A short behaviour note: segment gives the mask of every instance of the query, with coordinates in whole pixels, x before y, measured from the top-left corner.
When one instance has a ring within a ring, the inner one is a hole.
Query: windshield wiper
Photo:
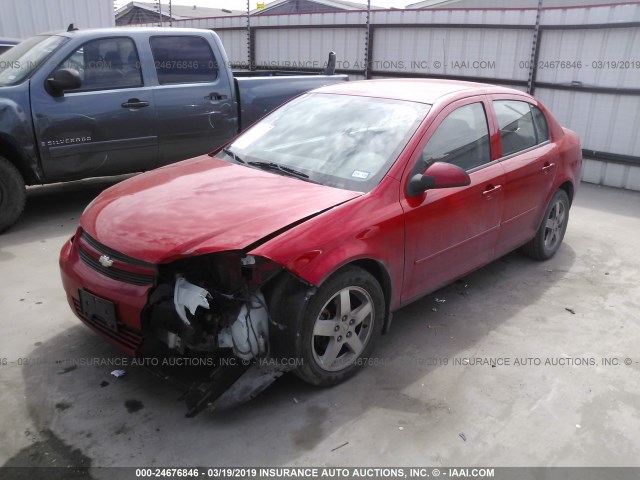
[[[223,148],[222,151],[229,156],[235,161],[242,164],[246,164],[246,162],[228,148]]]
[[[291,168],[277,163],[271,162],[252,161],[247,164],[263,169],[268,170],[277,170],[300,178],[307,179],[309,178],[309,175]]]

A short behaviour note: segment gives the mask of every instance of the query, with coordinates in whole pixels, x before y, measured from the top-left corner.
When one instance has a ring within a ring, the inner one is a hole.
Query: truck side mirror
[[[435,162],[428,167],[423,175],[417,174],[410,178],[407,187],[407,194],[410,196],[417,196],[429,189],[451,188],[470,185],[471,181],[469,176],[464,170],[457,166],[449,163],[439,162]]]
[[[62,96],[65,90],[76,89],[80,87],[82,82],[79,72],[74,69],[66,68],[56,70],[51,77],[47,78],[45,82],[45,87],[50,94],[54,96]]]

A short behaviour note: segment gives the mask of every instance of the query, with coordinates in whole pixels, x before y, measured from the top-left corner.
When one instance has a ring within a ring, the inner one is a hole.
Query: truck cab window
[[[119,38],[109,38],[94,40],[84,44],[59,65],[57,69],[66,68],[74,69],[79,72],[82,82],[80,90],[101,90],[142,86],[143,82],[138,54],[134,42],[129,38],[121,37]]]
[[[214,82],[218,76],[218,67],[215,57],[208,43],[204,38],[197,36],[155,36],[150,38],[150,44],[160,85],[172,84]]]

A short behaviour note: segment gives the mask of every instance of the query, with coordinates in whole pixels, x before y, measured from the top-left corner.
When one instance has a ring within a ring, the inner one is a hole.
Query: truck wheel
[[[15,223],[20,216],[24,208],[26,200],[26,192],[24,180],[16,167],[4,158],[0,156],[0,233]]]
[[[568,223],[569,215],[569,200],[565,190],[559,189],[553,196],[546,210],[541,224],[534,238],[522,247],[523,253],[532,258],[539,260],[547,260],[554,256],[559,249],[564,237]]]
[[[385,301],[381,287],[373,276],[363,269],[356,267],[349,267],[339,272],[324,283],[309,303],[297,331],[299,337],[297,357],[302,360],[302,364],[293,372],[308,383],[318,386],[329,386],[337,384],[352,376],[365,362],[373,347],[374,341],[381,333],[385,311]]]

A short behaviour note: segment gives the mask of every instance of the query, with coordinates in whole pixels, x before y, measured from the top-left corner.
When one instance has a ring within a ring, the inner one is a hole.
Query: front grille
[[[100,253],[107,255],[113,259],[129,264],[154,269],[155,267],[153,264],[125,255],[110,248],[100,243],[94,239],[83,230],[80,236],[87,244]]]
[[[99,243],[83,231],[80,236],[81,240],[78,250],[79,256],[81,260],[93,269],[110,278],[127,283],[142,286],[152,284],[154,280],[155,270],[155,266],[149,263],[127,256]],[[124,268],[117,266],[106,267],[101,264],[98,259],[100,255],[106,255],[112,260],[118,261]],[[144,268],[149,273],[143,273],[126,269],[130,266],[134,269]],[[95,254],[83,246],[84,242]]]
[[[121,322],[117,322],[117,333],[107,327],[101,320],[96,317],[88,318],[82,311],[79,299],[73,298],[74,307],[77,314],[87,323],[104,335],[112,339],[122,345],[133,350],[138,350],[142,340],[140,332]]]

